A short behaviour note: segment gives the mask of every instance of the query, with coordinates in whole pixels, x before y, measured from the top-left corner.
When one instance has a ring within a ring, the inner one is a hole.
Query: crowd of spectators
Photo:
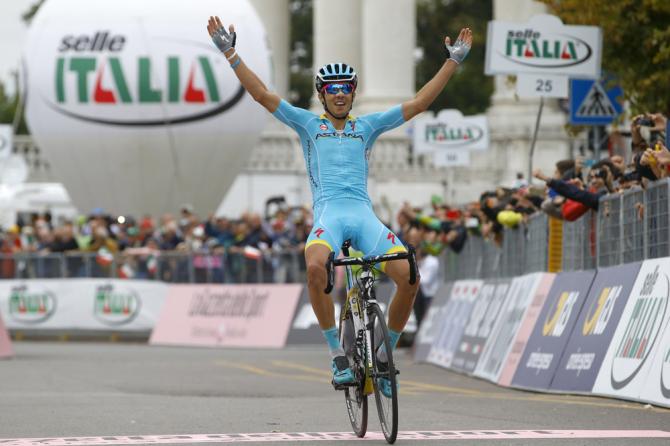
[[[114,275],[124,277],[155,278],[174,281],[252,281],[275,282],[300,281],[304,266],[302,252],[313,223],[312,211],[306,207],[289,207],[282,198],[268,200],[265,214],[245,213],[236,219],[211,215],[205,219],[200,218],[185,204],[177,215],[166,214],[157,219],[147,215],[139,219],[127,216],[112,217],[99,208],[87,216],[71,221],[53,222],[49,214],[33,215],[0,232],[0,277],[20,277],[30,263],[18,261],[16,255],[28,253],[74,253],[67,265],[67,276]],[[533,175],[540,182],[530,183],[520,175],[511,187],[501,187],[482,193],[479,200],[457,208],[448,206],[437,196],[432,196],[430,209],[418,208],[406,204],[398,211],[396,222],[389,224],[404,241],[417,246],[420,258],[437,257],[447,248],[458,254],[470,236],[483,237],[500,245],[505,229],[518,227],[532,215],[541,211],[561,220],[574,221],[591,211],[598,212],[600,196],[620,192],[635,186],[646,187],[648,183],[670,175],[670,153],[665,142],[666,118],[661,114],[646,114],[634,117],[630,130],[631,150],[626,154],[614,154],[590,163],[582,157],[557,161],[552,175],[536,170]],[[176,258],[187,253],[192,254],[189,267],[179,270]],[[82,253],[90,255],[94,262],[83,261]],[[163,267],[172,256],[170,268]]]

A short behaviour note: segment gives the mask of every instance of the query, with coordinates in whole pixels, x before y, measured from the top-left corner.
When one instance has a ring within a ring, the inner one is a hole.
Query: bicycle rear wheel
[[[365,373],[365,346],[358,346],[356,340],[356,335],[350,310],[347,310],[344,314],[340,321],[339,333],[341,342],[349,361],[350,366],[356,378],[356,385],[348,387],[344,389],[346,407],[352,428],[355,434],[359,437],[364,437],[367,431],[368,413],[368,403],[367,394],[364,393]]]
[[[395,442],[397,436],[398,426],[398,416],[397,379],[388,330],[383,313],[378,305],[373,304],[370,309],[370,318],[372,329],[370,332],[374,351],[372,353],[374,393],[379,417],[383,433],[387,442],[391,444]],[[379,383],[379,378],[387,378],[390,382],[390,395],[387,396],[382,393]],[[381,362],[378,357],[378,352],[383,348],[385,349],[387,361],[386,363]]]

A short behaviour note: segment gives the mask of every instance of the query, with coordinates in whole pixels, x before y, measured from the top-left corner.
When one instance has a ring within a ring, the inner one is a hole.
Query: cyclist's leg
[[[351,370],[339,340],[338,330],[335,324],[334,305],[331,297],[324,292],[327,284],[327,278],[325,264],[329,255],[333,251],[338,250],[342,242],[341,230],[336,219],[329,219],[321,212],[307,240],[305,251],[308,290],[311,304],[327,342],[332,359],[333,381],[337,384],[353,382],[354,376]]]

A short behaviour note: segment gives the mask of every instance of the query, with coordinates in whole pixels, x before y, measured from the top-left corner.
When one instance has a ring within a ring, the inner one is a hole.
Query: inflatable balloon
[[[234,23],[238,32],[237,47],[245,60],[268,85],[270,78],[270,62],[264,27],[248,0],[224,1],[206,0],[171,2],[159,0],[49,0],[40,8],[31,25],[24,52],[24,81],[27,121],[32,134],[50,164],[56,180],[64,184],[77,207],[84,213],[99,206],[112,213],[138,215],[177,211],[182,203],[191,203],[200,213],[213,212],[245,163],[266,122],[267,114],[242,88],[225,58],[212,44],[206,30],[209,15],[219,15],[225,23]]]

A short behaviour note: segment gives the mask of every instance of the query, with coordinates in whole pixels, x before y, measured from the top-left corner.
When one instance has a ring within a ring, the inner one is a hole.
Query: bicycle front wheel
[[[358,437],[364,437],[367,431],[368,411],[368,398],[364,391],[365,375],[365,346],[359,347],[356,341],[356,336],[353,322],[351,312],[347,311],[340,320],[340,338],[341,342],[349,361],[350,366],[356,378],[356,386],[347,387],[344,391],[347,410],[351,425],[354,432]]]
[[[371,335],[373,348],[372,357],[373,368],[372,372],[375,398],[380,422],[386,441],[391,444],[396,440],[398,428],[398,414],[397,379],[388,330],[383,313],[377,304],[371,306],[370,319],[372,328]],[[388,380],[388,385],[385,386],[389,394],[386,394],[382,391],[380,380]]]

